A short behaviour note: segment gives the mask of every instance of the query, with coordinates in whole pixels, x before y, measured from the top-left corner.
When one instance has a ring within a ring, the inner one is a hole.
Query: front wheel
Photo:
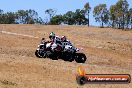
[[[76,53],[75,56],[75,61],[78,63],[85,63],[86,59],[87,59],[85,54],[81,53]]]

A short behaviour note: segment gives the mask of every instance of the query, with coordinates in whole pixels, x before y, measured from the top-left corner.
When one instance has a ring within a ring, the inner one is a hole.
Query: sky
[[[94,7],[98,5],[99,4],[107,4],[108,9],[110,6],[111,5],[115,4],[118,0],[1,0],[0,3],[0,9],[4,10],[4,12],[11,11],[15,12],[16,11],[22,9],[26,10],[31,9],[32,9],[38,12],[39,16],[43,18],[43,19],[47,19],[48,17],[49,16],[45,15],[45,10],[48,9],[53,9],[57,10],[57,13],[55,14],[63,14],[67,12],[68,11],[75,11],[77,9],[82,9],[85,3],[88,2],[89,2],[92,9],[91,8],[90,17],[90,25],[96,25],[96,26],[100,24],[96,23],[94,17],[93,19],[93,14],[92,14]],[[132,0],[127,0],[129,4],[129,8],[132,8]]]

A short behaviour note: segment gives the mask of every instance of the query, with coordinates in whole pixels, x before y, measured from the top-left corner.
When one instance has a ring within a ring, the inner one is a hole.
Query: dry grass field
[[[82,26],[65,26],[43,25],[17,25],[13,24],[9,25],[1,24],[0,27],[0,88],[132,88],[132,83],[126,84],[88,84],[81,86],[76,83],[76,79],[75,75],[77,72],[77,67],[81,65],[83,66],[88,74],[110,74],[108,73],[115,74],[128,74],[132,75],[132,31],[125,31],[107,28],[102,28]],[[37,58],[34,54],[36,48],[42,37],[45,37],[48,41],[48,34],[52,31],[56,33],[57,36],[66,35],[68,39],[72,41],[76,47],[82,49],[81,52],[85,53],[87,57],[87,59],[86,63],[82,64],[76,63],[75,61],[71,62],[69,62],[61,60],[51,60],[47,58],[45,59],[41,58]]]

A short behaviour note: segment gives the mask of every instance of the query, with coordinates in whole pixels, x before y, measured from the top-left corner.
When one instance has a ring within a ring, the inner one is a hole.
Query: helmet
[[[49,35],[49,37],[50,39],[55,37],[55,33],[53,32],[52,31]]]
[[[63,42],[67,40],[66,36],[62,36],[61,38],[61,42],[62,40]]]

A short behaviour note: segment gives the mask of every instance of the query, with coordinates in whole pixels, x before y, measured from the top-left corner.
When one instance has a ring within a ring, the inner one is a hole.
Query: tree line
[[[43,22],[42,18],[40,17],[38,17],[38,13],[34,10],[28,9],[30,10],[19,10],[16,12],[6,12],[5,14],[3,10],[0,10],[0,24],[33,24],[37,23],[42,24]]]
[[[129,9],[129,7],[128,9],[129,5],[127,1],[125,0],[119,0],[115,5],[111,5],[109,11],[107,8],[106,4],[99,4],[98,6],[94,7],[94,9],[93,14],[97,23],[98,21],[101,25],[102,28],[104,26],[104,24],[113,28],[123,29],[128,28],[132,29],[132,8]]]
[[[89,20],[89,15],[91,11],[91,8],[89,3],[86,3],[82,9],[77,9],[74,11],[69,11],[64,14],[62,14],[56,15],[56,10],[52,9],[47,9],[45,12],[45,14],[48,14],[50,20],[47,22],[45,22],[42,18],[38,16],[38,13],[34,10],[28,9],[30,10],[19,10],[16,12],[6,12],[5,14],[3,10],[0,10],[0,24],[42,24],[59,25],[63,24],[72,25],[88,25],[88,27],[90,23]],[[108,9],[106,4],[100,4],[94,7],[93,13],[93,17],[94,17],[96,22],[100,23],[100,27],[108,26],[109,27],[123,29],[129,28],[132,29],[132,8],[129,8],[129,4],[128,4],[127,0],[118,0],[118,2],[116,2],[116,4],[110,6],[110,8]]]

